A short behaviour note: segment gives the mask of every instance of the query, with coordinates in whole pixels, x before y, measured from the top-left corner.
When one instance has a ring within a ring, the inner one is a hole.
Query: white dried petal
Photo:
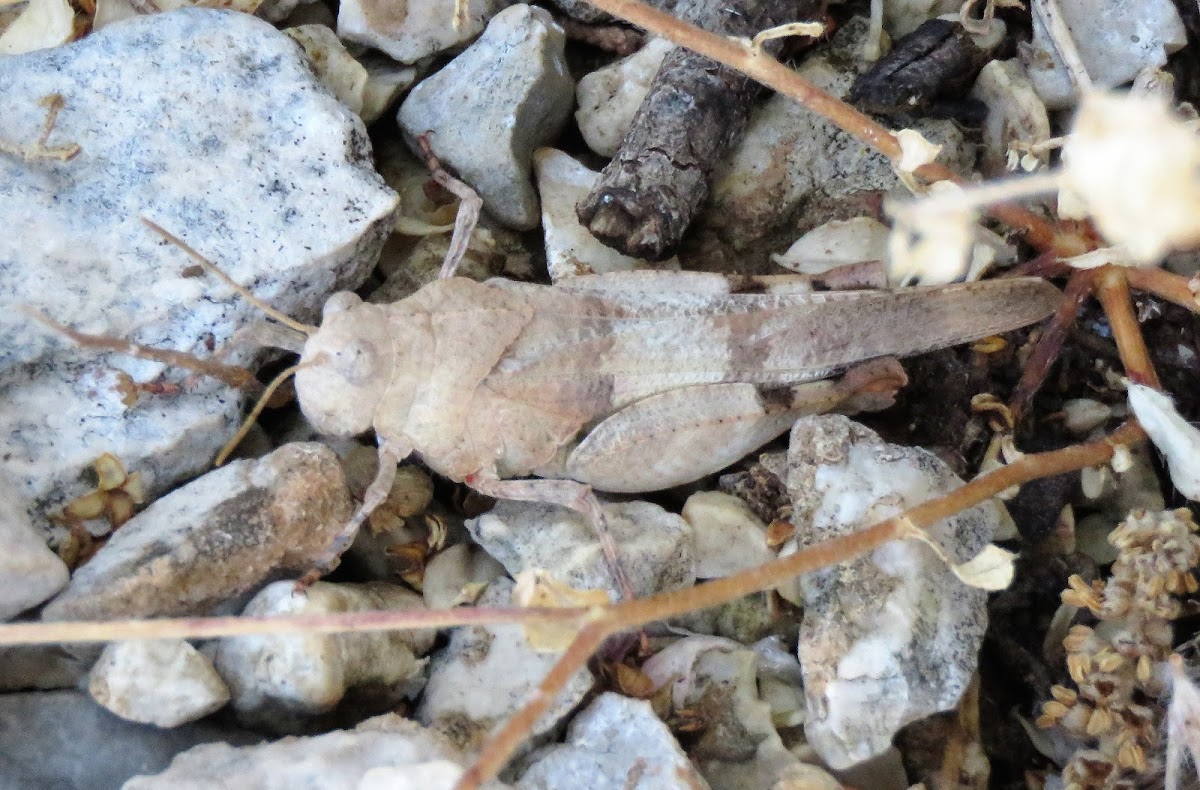
[[[1062,259],[1063,262],[1077,269],[1091,269],[1106,265],[1133,266],[1141,265],[1141,261],[1134,256],[1125,245],[1116,245],[1101,248],[1068,258]]]
[[[902,174],[912,174],[920,167],[935,161],[944,146],[932,144],[919,132],[913,129],[902,129],[895,133],[901,149],[900,159],[894,162],[894,167]]]
[[[74,23],[75,13],[67,0],[30,0],[24,11],[0,35],[0,55],[14,55],[62,45],[73,39],[75,31]]]
[[[977,555],[968,562],[951,566],[951,570],[961,581],[971,586],[991,591],[1006,589],[1011,584],[1015,571],[1015,559],[1017,555],[990,543]]]
[[[1085,203],[1099,230],[1114,243],[1126,245],[1134,259],[1146,264],[1155,264],[1170,250],[1185,248],[1200,242],[1200,224],[1194,220],[1200,212],[1200,138],[1160,98],[1150,95],[1137,96],[1091,92],[1085,95],[1063,153],[1063,185]]]
[[[1108,478],[1108,469],[1106,465],[1103,467],[1088,467],[1081,470],[1081,486],[1082,492],[1087,499],[1098,499],[1104,491],[1105,484]]]
[[[1113,455],[1110,462],[1113,471],[1119,474],[1126,472],[1133,466],[1133,459],[1128,447],[1120,445],[1114,448]]]
[[[1166,458],[1172,482],[1177,489],[1190,499],[1200,501],[1200,430],[1190,424],[1178,413],[1169,397],[1147,386],[1132,383],[1128,385],[1128,401],[1133,414],[1156,446]]]
[[[820,274],[836,267],[870,261],[883,260],[887,257],[888,236],[890,232],[887,226],[869,217],[857,217],[852,219],[831,221],[809,231],[794,242],[785,253],[771,256],[772,261],[792,271],[808,274]]]
[[[1080,398],[1067,401],[1063,406],[1064,425],[1068,431],[1077,436],[1084,436],[1105,423],[1113,414],[1111,407],[1093,399]]]

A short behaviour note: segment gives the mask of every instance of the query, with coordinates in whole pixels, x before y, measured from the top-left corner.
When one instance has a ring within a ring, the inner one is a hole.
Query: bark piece
[[[577,210],[581,221],[600,241],[629,256],[658,261],[671,253],[707,196],[715,164],[727,154],[744,130],[758,86],[751,79],[681,47],[667,55],[618,152]],[[723,35],[752,36],[761,30],[798,19],[802,0],[737,0],[733,2],[698,0],[688,6],[674,9],[679,17]]]

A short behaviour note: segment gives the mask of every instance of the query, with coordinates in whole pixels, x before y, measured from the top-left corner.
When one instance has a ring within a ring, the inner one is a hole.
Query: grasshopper
[[[303,414],[320,434],[346,437],[375,431],[379,468],[359,508],[308,579],[333,566],[367,516],[387,499],[399,462],[413,454],[435,472],[493,497],[558,503],[586,514],[597,527],[611,562],[616,558],[593,490],[618,493],[650,492],[686,483],[725,468],[785,432],[800,415],[868,402],[881,377],[889,390],[905,383],[896,362],[833,382],[822,380],[864,361],[918,353],[1022,327],[1050,314],[1060,293],[1043,279],[1019,278],[922,289],[815,292],[797,289],[794,277],[735,278],[696,272],[638,272],[580,277],[554,287],[494,279],[482,283],[457,276],[436,280],[392,305],[366,303],[352,293],[334,294],[325,304],[319,329],[282,318],[308,336],[294,371],[296,396]],[[215,266],[177,237],[147,220],[148,225],[228,282]],[[627,596],[628,585],[615,562],[613,571]]]

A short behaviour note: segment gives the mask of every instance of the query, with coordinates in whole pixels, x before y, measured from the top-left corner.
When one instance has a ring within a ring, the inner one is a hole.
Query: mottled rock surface
[[[575,85],[567,70],[564,54],[565,35],[546,10],[518,3],[493,17],[483,35],[469,48],[434,75],[415,86],[400,108],[397,120],[410,140],[431,130],[430,145],[441,161],[478,192],[487,211],[506,225],[522,230],[534,228],[538,221],[538,201],[530,179],[533,151],[556,137],[570,115]]]
[[[0,329],[0,466],[16,478],[40,528],[46,512],[88,489],[80,473],[101,453],[110,452],[143,477],[152,496],[203,470],[233,430],[243,398],[226,387],[202,379],[170,397],[142,394],[131,406],[126,402],[131,383],[154,382],[165,372],[172,384],[192,375],[157,364],[75,347],[15,308],[25,305],[77,329],[206,356],[226,344],[236,329],[262,316],[233,291],[206,275],[196,276],[192,260],[139,221],[146,216],[174,232],[281,311],[311,321],[329,292],[358,286],[373,265],[392,222],[397,198],[373,170],[364,125],[317,82],[299,48],[267,23],[245,14],[191,8],[117,22],[69,46],[0,59],[0,94],[6,98],[0,133],[6,144],[34,145],[48,113],[42,98],[57,93],[65,102],[46,145],[79,145],[79,154],[67,161],[0,156]],[[244,348],[230,357],[237,364],[253,359]]]
[[[541,569],[550,571],[557,579],[578,590],[604,589],[617,598],[617,587],[593,526],[584,516],[560,506],[507,500],[500,502],[488,513],[467,522],[467,527],[474,538],[514,576],[524,570]],[[640,597],[688,586],[695,581],[691,528],[683,518],[651,503],[634,501],[602,504],[608,529],[618,546],[622,564],[635,594]]]
[[[560,654],[536,652],[530,645],[520,624],[457,628],[452,632],[449,644],[432,659],[429,679],[417,713],[418,720],[447,735],[460,747],[469,751],[477,749],[488,735],[521,708],[528,700],[546,673],[557,661]],[[583,700],[594,684],[594,676],[584,667],[571,678],[543,716],[533,725],[527,745],[539,742]],[[506,578],[492,583],[478,601],[477,606],[512,606],[513,583]]]
[[[338,5],[337,33],[341,38],[378,49],[401,63],[413,63],[423,58],[468,42],[479,34],[500,3],[495,0],[465,0],[465,24],[454,24],[456,0],[347,0]]]
[[[799,646],[808,706],[805,732],[811,745],[829,766],[840,770],[884,752],[903,725],[955,706],[973,677],[987,621],[987,592],[962,584],[931,548],[915,540],[891,541],[867,555],[803,576],[799,583],[805,606]],[[807,417],[797,422],[790,437],[786,483],[794,505],[795,545],[802,548],[861,529],[963,485],[944,463],[926,450],[886,444],[872,431],[842,416]],[[999,524],[999,507],[990,500],[937,523],[927,531],[955,563],[967,562],[988,544]]]
[[[522,790],[552,790],[569,787],[586,787],[590,790],[701,790],[708,786],[693,766],[668,728],[656,715],[648,702],[606,692],[573,718],[567,729],[565,743],[544,748],[531,756],[531,765],[522,775],[516,786]]]
[[[352,513],[350,497],[335,453],[322,444],[289,444],[261,459],[233,462],[160,499],[120,528],[89,562],[77,570],[67,589],[43,610],[45,620],[100,619],[198,614],[252,591],[272,579],[298,576],[308,571]]]
[[[776,94],[753,111],[745,135],[716,178],[710,203],[701,220],[736,248],[751,244],[789,219],[795,232],[803,233],[827,221],[863,214],[864,207],[885,194],[907,197],[887,159],[791,99]],[[865,19],[856,16],[839,29],[827,48],[807,59],[796,71],[816,86],[842,99],[847,95],[857,73],[843,64],[855,61],[868,27]],[[911,125],[931,142],[945,146],[937,160],[959,173],[969,173],[974,165],[974,149],[954,122],[942,119],[921,119]]]
[[[313,737],[290,737],[266,744],[238,748],[225,744],[211,744],[195,748],[178,756],[165,771],[157,775],[136,777],[125,785],[125,790],[198,790],[216,787],[252,787],[261,790],[293,790],[317,786],[325,790],[354,790],[385,787],[430,790],[452,790],[444,770],[431,770],[426,766],[447,762],[460,767],[466,764],[465,758],[443,737],[393,713],[363,721],[352,730],[340,730]],[[398,780],[416,775],[439,780],[425,784],[406,784]],[[483,785],[488,790],[498,790],[507,786],[494,782]]]
[[[632,123],[634,116],[649,90],[649,86],[666,56],[675,46],[670,42],[660,38],[652,38],[635,53],[588,74],[579,80],[576,90],[578,108],[575,113],[577,123],[586,143],[595,152],[606,157],[614,156]]]

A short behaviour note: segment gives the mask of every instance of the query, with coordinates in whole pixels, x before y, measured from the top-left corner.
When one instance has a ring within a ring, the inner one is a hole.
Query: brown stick
[[[900,143],[889,130],[836,97],[821,90],[773,58],[756,52],[743,43],[708,32],[635,0],[586,0],[592,5],[612,15],[746,74],[762,84],[795,100],[827,119],[869,147],[894,160],[900,155]],[[1023,232],[1026,240],[1035,247],[1066,258],[1092,249],[1087,239],[1076,233],[1065,231],[1043,217],[1020,206],[1001,204],[987,210],[993,217]],[[927,181],[949,180],[957,183],[965,182],[943,165],[932,163],[917,169],[916,174]]]
[[[675,48],[665,57],[616,154],[604,168],[590,191],[576,206],[579,219],[597,239],[625,255],[658,261],[672,253],[705,200],[716,168],[741,137],[760,87],[733,68],[723,67],[687,48]],[[796,20],[801,0],[690,0],[681,7],[690,22],[730,35],[749,37],[763,30]],[[767,46],[778,52],[782,41]]]

